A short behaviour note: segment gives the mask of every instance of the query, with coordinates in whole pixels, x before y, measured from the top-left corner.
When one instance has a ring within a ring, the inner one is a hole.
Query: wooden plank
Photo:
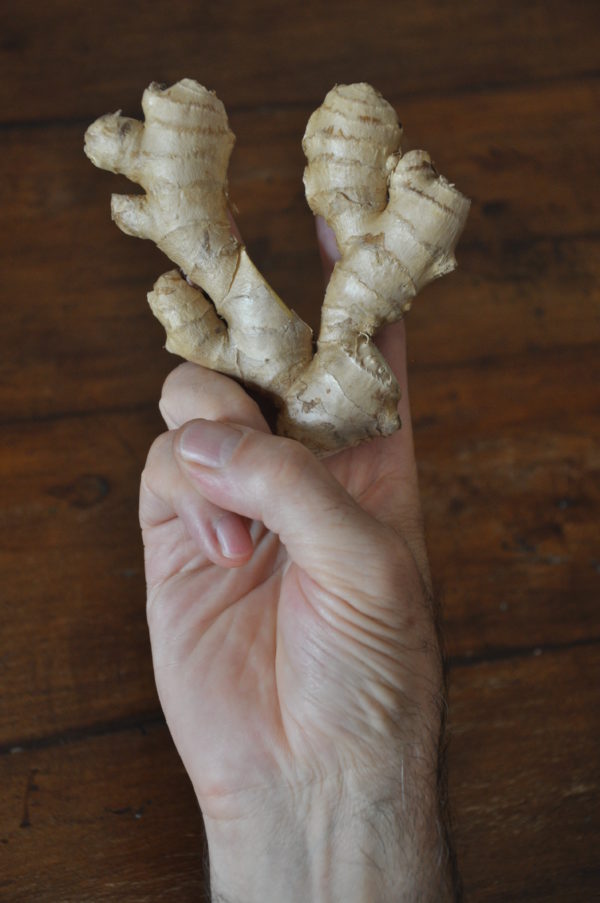
[[[1,468],[4,497],[0,514],[3,603],[0,609],[2,645],[1,662],[3,691],[0,697],[0,745],[19,743],[28,738],[55,734],[76,727],[157,710],[146,623],[142,550],[137,521],[137,503],[139,476],[151,438],[161,430],[158,413],[150,410],[128,418],[80,418],[34,425],[27,424],[5,432]]]
[[[506,370],[497,367],[423,371],[413,379],[413,400],[424,503],[434,576],[444,609],[449,654],[455,658],[495,655],[500,651],[577,642],[600,634],[597,603],[600,572],[597,544],[600,455],[593,436],[597,416],[594,386],[600,383],[600,357],[576,352],[570,356],[514,359]],[[141,547],[136,515],[139,474],[150,442],[163,428],[156,411],[148,410],[16,424],[6,429],[0,465],[4,501],[0,510],[0,549],[5,605],[0,609],[1,663],[4,689],[0,699],[0,747],[157,709],[145,622]],[[565,371],[581,388],[576,392],[562,380]]]
[[[595,899],[600,877],[598,866],[600,770],[598,764],[600,661],[598,645],[515,661],[456,670],[451,674],[450,715],[452,736],[450,762],[450,796],[454,803],[457,845],[468,892],[467,898],[475,903],[539,903],[558,900],[570,903]]]
[[[435,433],[417,438],[422,493],[429,550],[436,595],[443,609],[444,632],[449,655],[461,658],[492,656],[504,650],[535,648],[600,637],[600,621],[597,602],[600,591],[600,562],[596,515],[600,505],[600,454],[596,437],[600,426],[597,417],[589,434],[590,421],[584,418],[556,433],[548,423],[522,431],[516,426],[485,435],[465,433],[440,442],[441,450],[432,453],[427,448]]]
[[[595,523],[600,502],[600,457],[596,438],[600,429],[598,414],[599,354],[573,351],[554,355],[524,355],[494,365],[416,370],[411,376],[411,400],[427,533],[437,595],[444,609],[446,637],[450,656],[492,655],[497,648],[530,647],[600,635],[596,598],[600,589],[600,564]]]
[[[597,645],[546,655],[455,669],[451,678],[450,715],[451,726],[450,787],[460,862],[468,898],[475,903],[509,901],[587,903],[597,889],[597,850],[600,839],[600,776],[596,757],[600,704],[600,653]],[[164,900],[190,901],[202,898],[202,824],[190,787],[164,727],[154,725],[46,748],[24,750],[0,757],[0,856],[2,860],[0,892],[5,902],[75,900],[79,901]]]
[[[600,878],[597,853],[600,836],[600,773],[597,750],[600,727],[600,654],[598,645],[454,671],[451,676],[450,717],[452,735],[450,762],[450,794],[455,813],[457,845],[468,897],[475,903],[539,903],[553,901],[586,903],[596,897]]]
[[[0,861],[0,896],[5,903],[76,900],[80,903],[103,901],[196,901],[204,899],[203,858],[204,839],[202,821],[193,793],[165,726],[142,726],[138,728],[50,748],[17,752],[0,757]]]
[[[411,348],[419,365],[440,364],[560,347],[588,345],[600,340],[598,310],[600,275],[597,197],[590,189],[597,160],[594,131],[597,90],[592,82],[577,87],[551,86],[542,91],[514,91],[471,98],[472,107],[456,99],[406,102],[402,111],[417,143],[432,149],[440,166],[474,199],[473,212],[459,250],[459,271],[427,288],[409,318]],[[81,153],[81,126],[42,130],[19,129],[6,133],[1,154],[5,176],[0,191],[6,229],[0,253],[7,303],[0,308],[0,328],[7,342],[0,364],[0,410],[6,419],[147,403],[156,397],[163,378],[176,361],[162,350],[163,331],[146,310],[145,294],[159,274],[171,265],[151,244],[122,236],[109,219],[109,192],[130,190],[130,182],[94,170]],[[303,159],[300,143],[309,108],[289,111],[236,114],[233,124],[239,138],[231,175],[231,192],[240,210],[240,223],[256,261],[283,297],[316,327],[322,289],[311,214],[306,207],[301,182]],[[568,129],[556,131],[556,119],[567,108]]]
[[[595,0],[573,0],[567,7],[555,0],[517,2],[513,0],[467,0],[458,8],[440,0],[423,5],[380,2],[376,11],[361,0],[331,0],[326,6],[313,0],[287,3],[285,9],[271,0],[210,5],[122,3],[110,0],[91,9],[71,0],[56,0],[50,5],[34,0],[4,3],[0,27],[0,64],[12,76],[0,83],[0,108],[3,121],[89,115],[122,107],[128,110],[136,107],[141,90],[151,81],[171,82],[184,76],[194,77],[217,89],[229,105],[260,105],[319,101],[332,84],[360,79],[373,82],[388,96],[449,92],[585,74],[598,69],[597,8]]]

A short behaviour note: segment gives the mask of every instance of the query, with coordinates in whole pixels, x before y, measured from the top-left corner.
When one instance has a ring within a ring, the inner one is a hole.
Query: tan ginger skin
[[[143,94],[144,123],[113,113],[99,118],[86,132],[85,152],[96,166],[125,175],[145,189],[145,196],[112,195],[112,218],[125,233],[152,240],[179,267],[160,277],[148,297],[152,309],[167,331],[166,349],[194,362],[242,380],[249,387],[269,394],[278,408],[277,433],[300,440],[318,454],[327,454],[377,436],[388,436],[400,426],[398,414],[399,384],[371,337],[383,326],[401,318],[422,286],[455,268],[454,248],[467,218],[470,202],[434,169],[429,155],[422,151],[400,152],[401,130],[394,110],[369,84],[336,85],[309,120],[302,145],[308,162],[304,175],[307,200],[314,214],[322,216],[333,230],[341,254],[326,290],[317,349],[313,354],[311,329],[285,305],[254,266],[244,246],[233,236],[228,215],[227,168],[234,141],[224,106],[214,93],[186,78],[167,89],[153,83]]]

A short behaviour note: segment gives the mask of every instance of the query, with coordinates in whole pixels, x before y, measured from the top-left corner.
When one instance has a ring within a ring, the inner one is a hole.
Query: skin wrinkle
[[[399,833],[397,820],[395,816],[397,809],[395,800],[385,797],[360,807],[352,806],[350,816],[353,824],[360,820],[363,824],[368,824],[370,834],[375,834],[381,852],[388,852],[391,838],[397,838]],[[338,806],[334,810],[333,819],[330,823],[327,835],[329,842],[335,843],[334,839],[338,834],[338,830],[343,828],[340,811],[342,807]],[[300,819],[305,808],[298,800],[291,811],[300,813]],[[296,836],[295,832],[283,827],[283,821],[280,829],[286,831],[286,835],[291,838]],[[271,842],[267,836],[264,844],[270,849]],[[395,843],[400,850],[403,844],[399,838]],[[420,794],[414,798],[421,804],[422,798]],[[339,848],[335,857],[340,861],[340,852]],[[402,900],[409,900],[407,896],[403,895]],[[305,845],[303,860],[307,854]],[[314,787],[314,779],[309,784]],[[382,827],[382,819],[385,823],[385,828]],[[371,861],[375,864],[376,860],[372,857]],[[370,859],[372,854],[367,850]],[[364,847],[360,852],[366,852]],[[326,778],[327,784],[331,780]],[[290,855],[290,862],[294,861]],[[343,854],[341,861],[343,863]]]
[[[145,495],[151,496],[156,502],[162,506],[163,500],[153,488],[150,483],[147,468],[142,472],[141,479],[141,487]],[[177,518],[177,514],[175,513],[164,514],[164,517],[157,520],[152,518],[152,523],[148,522],[145,524],[148,526],[160,526],[161,524],[168,523]]]
[[[437,700],[440,693],[440,689],[437,683],[437,679],[431,678],[431,685],[432,690],[429,695],[435,708],[437,708]],[[327,621],[339,630],[339,623],[349,623],[338,613],[334,620]],[[431,650],[435,649],[433,642],[425,640],[421,646],[422,650],[428,649]],[[403,670],[412,676],[419,676],[419,672],[404,665]],[[381,682],[382,678],[381,671],[375,672],[375,680]],[[364,666],[364,657],[356,654],[356,660]],[[393,664],[397,667],[398,663],[396,659],[390,657]],[[409,648],[405,646],[404,653],[413,651]],[[317,611],[318,616],[322,618],[322,611]],[[396,641],[396,649],[401,648]],[[440,661],[440,674],[441,672],[441,659]],[[354,641],[354,635],[350,638]],[[359,645],[366,645],[363,642]],[[381,649],[377,651],[381,654]],[[352,623],[352,627],[356,626]]]
[[[174,577],[169,578],[154,591],[151,604],[148,610],[148,616],[153,622],[154,626],[160,626],[163,630],[168,622],[169,628],[175,619],[179,622],[185,620],[185,616],[193,609],[194,616],[192,620],[195,627],[210,625],[220,613],[208,614],[206,610],[208,606],[205,604],[200,611],[191,604],[183,608],[179,607],[176,614],[172,611],[166,598],[169,594],[184,586],[189,585],[191,575],[197,577],[203,570],[207,570],[207,564],[184,571],[179,571]],[[178,634],[189,634],[189,629]],[[155,623],[160,618],[160,624]]]
[[[314,468],[314,459],[307,451],[300,446],[287,440],[279,440],[286,443],[286,451],[279,477],[280,482],[291,487],[301,487],[307,474]],[[328,514],[337,513],[342,522],[348,516],[346,510],[347,505],[342,502],[337,491],[329,504],[323,498],[322,507]],[[267,491],[262,493],[267,502],[265,513],[268,520],[272,515],[272,511],[277,510],[279,506],[277,498]],[[280,537],[283,544],[287,547],[291,542],[284,532]],[[237,448],[241,455],[242,449]],[[263,488],[268,490],[267,485]]]
[[[370,668],[375,690],[378,684],[381,689],[390,689],[399,692],[398,684],[384,676],[381,669],[367,663],[365,656],[358,653],[353,647],[357,645],[363,646],[369,650],[373,648],[366,643],[358,641],[354,635],[350,637],[353,646],[344,648],[344,656],[350,654],[359,666],[359,670]],[[379,657],[387,658],[392,666],[392,671],[400,669],[404,674],[408,674],[412,677],[423,678],[423,674],[405,664],[401,665],[398,657],[389,656],[377,649]],[[439,674],[442,670],[440,662],[440,672],[427,679],[431,686],[431,692],[427,694],[429,698],[435,699],[440,691],[439,685]],[[340,623],[344,623],[344,618],[336,616],[334,620],[329,620],[328,624],[336,628],[336,633],[340,635]],[[412,706],[405,694],[402,706],[398,706],[398,711],[402,710],[406,713]],[[405,654],[414,650],[407,647],[402,647],[397,638],[395,644],[397,656],[402,650]],[[317,616],[322,619],[322,612],[316,611]],[[306,604],[312,605],[309,599],[305,597]],[[418,714],[419,708],[417,707],[412,714]],[[433,648],[433,644],[427,643],[427,648]],[[391,712],[386,708],[387,714],[392,717]],[[311,637],[312,641],[316,641],[315,637]]]
[[[397,642],[397,633],[403,626],[398,622],[395,603],[396,594],[391,594],[388,602],[382,602],[380,596],[374,597],[365,596],[370,610],[378,614],[366,613],[364,603],[353,605],[352,599],[331,590],[320,590],[314,581],[301,571],[299,578],[300,585],[311,581],[311,592],[304,595],[319,618],[332,627],[339,621],[353,623],[341,613],[346,611],[355,615],[359,620],[364,630],[364,625],[368,625],[375,629],[385,628],[391,634],[390,638]],[[318,608],[310,598],[313,594],[318,598],[324,600]],[[331,607],[337,603],[337,607],[334,611]],[[354,623],[354,627],[359,629],[358,624]]]
[[[381,689],[398,690],[397,684],[389,677],[384,675],[384,670],[388,670],[388,674],[393,675],[399,671],[414,678],[424,678],[421,672],[404,664],[400,664],[400,653],[407,654],[419,650],[424,651],[423,645],[414,647],[401,644],[396,636],[394,644],[395,654],[389,653],[379,645],[365,640],[359,640],[357,627],[339,614],[335,619],[335,623],[331,622],[339,635],[350,641],[353,647],[358,646],[369,652],[377,652],[378,663],[367,664],[364,657],[354,648],[344,650],[345,654],[350,653],[363,668],[368,668],[371,672],[371,676],[375,683],[380,685]],[[345,633],[339,628],[345,625],[354,628],[353,632]],[[384,661],[389,665],[389,669],[381,668]],[[431,685],[436,687],[436,682],[432,678]]]
[[[195,577],[211,568],[212,564],[206,557],[200,557],[200,565],[193,559],[187,568],[179,569],[175,578],[165,578],[165,580],[170,580],[169,591],[173,591],[178,582],[185,584],[189,583],[192,577]],[[264,547],[267,542],[272,542],[272,536],[266,531],[255,549],[255,554],[261,555],[261,546]],[[238,604],[243,597],[243,589],[240,588],[238,597],[234,593],[231,599],[231,606]],[[195,622],[196,626],[203,624],[213,618],[204,616]],[[273,552],[267,548],[266,553],[270,558]],[[206,600],[201,610],[206,611]],[[234,582],[236,578],[235,573],[232,575]],[[179,541],[176,547],[180,547]],[[229,590],[231,595],[232,589]]]
[[[179,529],[173,531],[171,523],[164,523],[161,527],[151,528],[152,532],[151,539],[148,532],[143,537],[143,541],[146,559],[147,587],[149,591],[153,591],[158,584],[162,584],[174,574],[180,571],[182,562],[187,563],[189,558],[188,549],[197,552],[196,544],[191,539],[182,524],[178,525]],[[158,568],[149,558],[148,551],[153,542],[161,541],[163,534],[167,537],[163,543],[164,550],[162,567]],[[198,567],[196,573],[201,572]],[[174,535],[169,537],[169,532]]]

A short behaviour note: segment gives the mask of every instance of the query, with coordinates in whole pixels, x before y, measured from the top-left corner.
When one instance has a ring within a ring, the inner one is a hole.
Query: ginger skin
[[[188,78],[165,90],[154,83],[143,94],[144,123],[114,113],[99,118],[86,132],[85,152],[97,167],[124,174],[145,189],[145,196],[112,195],[113,220],[126,234],[152,239],[179,268],[160,276],[147,300],[167,332],[167,349],[191,361],[235,377],[273,397],[279,411],[277,433],[298,439],[318,454],[328,454],[395,431],[400,426],[397,409],[401,388],[372,339],[379,328],[402,317],[423,285],[455,268],[454,248],[467,218],[469,201],[438,173],[423,150],[400,154],[401,131],[394,109],[367,83],[335,87],[309,121],[302,144],[308,164],[303,175],[308,203],[333,229],[341,255],[326,290],[317,349],[313,355],[311,330],[280,299],[254,266],[244,246],[233,236],[228,216],[227,168],[234,141],[223,105],[214,94]]]

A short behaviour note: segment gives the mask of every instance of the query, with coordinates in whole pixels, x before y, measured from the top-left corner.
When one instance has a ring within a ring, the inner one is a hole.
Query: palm
[[[151,632],[162,637],[153,647],[157,685],[172,732],[207,814],[211,801],[261,784],[293,753],[294,762],[309,762],[317,751],[322,766],[339,740],[329,708],[332,694],[340,704],[335,632],[327,652],[320,640],[323,625],[319,612],[322,589],[291,560],[278,538],[256,522],[251,526],[256,549],[249,562],[237,569],[222,569],[206,558],[188,536],[181,520],[177,518],[145,532],[147,561],[164,572],[148,607]],[[387,519],[391,484],[400,477],[390,452],[404,437],[348,451],[329,459],[328,466],[351,495],[371,514]],[[319,686],[318,704],[311,688]]]

